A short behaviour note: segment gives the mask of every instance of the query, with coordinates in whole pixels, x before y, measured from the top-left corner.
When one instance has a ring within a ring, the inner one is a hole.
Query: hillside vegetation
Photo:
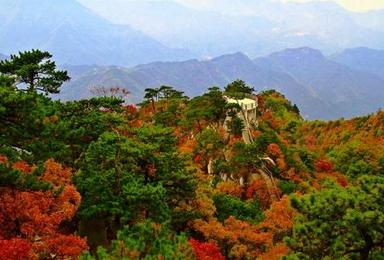
[[[65,66],[73,77],[72,81],[65,85],[62,92],[55,97],[65,100],[76,100],[93,96],[92,89],[96,86],[112,87],[117,86],[128,88],[131,92],[129,101],[140,102],[145,88],[150,88],[154,86],[169,85],[183,91],[188,95],[192,97],[200,95],[210,86],[224,86],[239,78],[245,81],[258,90],[274,89],[282,93],[291,101],[300,106],[302,116],[306,119],[319,119],[328,120],[342,117],[349,118],[377,111],[377,109],[384,106],[384,93],[382,89],[384,78],[380,71],[384,62],[384,52],[367,49],[351,49],[346,52],[332,57],[326,57],[318,50],[304,47],[302,48],[288,49],[252,60],[243,53],[237,53],[225,55],[207,60],[190,60],[179,62],[158,62],[137,66],[132,68],[89,66]],[[359,67],[355,64],[364,64]]]
[[[357,259],[381,259],[384,255],[384,115],[382,111],[364,117],[327,122],[303,120],[298,108],[277,91],[265,91],[254,95],[253,88],[241,80],[236,80],[223,88],[211,87],[201,95],[191,99],[172,87],[164,86],[145,90],[143,101],[137,106],[125,104],[123,98],[127,93],[120,89],[103,89],[102,97],[70,102],[53,101],[46,95],[60,90],[60,85],[69,79],[65,71],[58,71],[48,52],[33,51],[14,55],[0,66],[0,259],[108,259]],[[244,112],[238,104],[227,104],[225,96],[240,99],[246,97],[258,101],[257,124],[247,124],[239,115]],[[244,128],[250,136],[246,143],[243,139]]]

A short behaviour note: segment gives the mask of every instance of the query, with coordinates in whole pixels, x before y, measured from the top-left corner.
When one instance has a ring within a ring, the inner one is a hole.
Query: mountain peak
[[[78,1],[74,0],[0,0],[0,4],[3,8],[0,11],[0,50],[6,53],[15,53],[20,50],[24,50],[33,48],[46,50],[53,54],[59,64],[66,63],[76,65],[90,64],[107,65],[123,65],[128,66],[160,60],[183,60],[194,56],[188,50],[170,48],[164,45],[155,39],[133,28],[129,25],[120,25],[114,24],[90,10]]]
[[[241,52],[235,52],[237,53],[228,54],[217,57],[212,59],[211,61],[217,63],[229,62],[233,63],[244,62],[249,63],[247,62],[252,63],[251,59],[248,56]]]
[[[325,59],[324,55],[319,50],[307,47],[302,47],[298,48],[289,48],[279,52],[272,53],[270,56],[272,58],[279,58],[300,59]]]

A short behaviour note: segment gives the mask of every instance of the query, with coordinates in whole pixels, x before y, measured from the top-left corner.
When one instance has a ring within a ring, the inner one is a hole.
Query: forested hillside
[[[254,93],[254,89],[241,79],[221,87],[211,87],[194,98],[188,98],[185,94],[170,86],[146,89],[141,103],[137,106],[124,103],[127,92],[119,88],[100,88],[98,92],[100,97],[67,102],[54,101],[47,95],[59,92],[62,84],[70,79],[66,71],[58,70],[49,53],[34,50],[11,56],[9,60],[0,62],[0,259],[240,259],[379,259],[384,255],[384,111],[350,120],[329,121],[307,121],[302,118],[298,107],[275,90]],[[257,104],[257,123],[250,123],[246,118],[247,108],[240,106],[241,99]]]

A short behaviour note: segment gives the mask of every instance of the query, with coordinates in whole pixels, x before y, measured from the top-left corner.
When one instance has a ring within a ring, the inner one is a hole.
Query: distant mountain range
[[[314,1],[303,3],[286,3],[274,0],[211,0],[206,2],[205,8],[191,7],[174,0],[40,0],[0,0],[0,52],[8,55],[23,50],[37,48],[50,51],[60,64],[83,65],[101,65],[130,66],[157,61],[179,61],[194,58],[203,59],[240,51],[254,58],[287,48],[306,46],[321,50],[328,55],[349,48],[360,46],[384,50],[384,11],[361,13],[353,13],[332,2]]]
[[[5,55],[0,53],[0,60],[3,60],[9,58],[9,57]]]
[[[331,59],[337,62],[348,66],[351,68],[358,70],[369,72],[377,75],[384,79],[384,50],[377,50],[366,48],[357,48],[353,49],[348,49],[341,53],[337,54],[331,56]]]
[[[6,55],[34,48],[50,51],[59,65],[69,70],[73,80],[64,86],[60,98],[68,100],[91,96],[91,88],[101,85],[127,87],[132,93],[129,101],[136,102],[141,100],[145,88],[166,84],[181,89],[191,96],[200,94],[212,85],[224,86],[231,81],[240,78],[246,81],[257,89],[277,89],[299,105],[305,117],[327,119],[365,114],[384,106],[384,51],[376,49],[384,49],[384,11],[353,13],[332,2],[314,1],[303,3],[287,3],[271,0],[208,0],[204,8],[186,5],[174,0],[108,0],[0,0],[0,52]],[[299,46],[309,46],[313,48],[296,48]],[[364,45],[368,48],[354,48]]]
[[[189,49],[201,57],[212,57],[234,52],[241,51],[252,57],[264,55],[287,48],[306,46],[322,50],[326,55],[348,48],[363,46],[380,49],[384,49],[384,11],[357,13],[349,11],[331,1],[305,1],[305,3],[289,2],[285,3],[279,0],[213,0],[205,1],[203,6],[200,1],[166,0],[159,1],[153,0],[131,0],[127,1],[119,0],[77,0],[85,5],[100,15],[117,24],[127,24],[151,36],[168,46]],[[186,2],[191,3],[187,7]]]
[[[384,79],[380,75],[375,66],[363,69],[356,67],[352,61],[363,62],[367,64],[373,64],[372,59],[380,61],[384,57],[383,52],[369,49],[363,49],[368,52],[374,52],[378,55],[358,57],[362,49],[353,49],[327,58],[320,51],[309,48],[296,48],[274,53],[264,57],[252,60],[244,54],[238,53],[222,56],[208,60],[190,60],[179,62],[158,62],[141,65],[132,68],[93,66],[66,66],[72,77],[72,81],[64,86],[59,97],[64,100],[68,100],[88,97],[92,95],[90,90],[96,86],[118,86],[127,88],[131,91],[130,102],[139,102],[143,96],[144,89],[148,87],[157,87],[161,85],[170,85],[185,92],[190,96],[202,94],[210,86],[224,86],[234,80],[239,78],[244,80],[258,90],[275,89],[281,92],[298,105],[305,117],[312,119],[332,119],[342,117],[349,117],[373,112],[380,108],[384,107]],[[349,64],[336,62],[348,52]]]
[[[260,58],[255,61],[257,65],[274,70],[284,72],[290,75],[300,84],[304,86],[317,98],[334,111],[325,113],[320,117],[327,118],[327,114],[330,118],[340,117],[343,116],[347,117],[364,114],[375,111],[380,107],[384,107],[384,80],[378,76],[370,72],[357,70],[328,59],[319,51],[308,48],[303,48],[299,49],[291,49],[281,52],[272,54],[265,58]]]
[[[66,63],[74,65],[90,64],[107,65],[123,65],[127,66],[161,60],[184,60],[193,56],[188,50],[168,48],[156,40],[132,28],[128,25],[116,25],[97,15],[74,0],[0,0],[0,52],[7,54],[16,53],[21,50],[28,50],[34,48],[50,51],[59,63]]]

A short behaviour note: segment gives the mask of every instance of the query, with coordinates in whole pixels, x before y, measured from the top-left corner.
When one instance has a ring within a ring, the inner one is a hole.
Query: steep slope
[[[377,50],[368,48],[360,47],[361,48],[348,49],[340,53],[331,56],[330,59],[342,64],[346,65],[351,68],[372,73],[377,75],[384,79],[384,50]]]
[[[274,53],[267,57],[262,59],[257,59],[255,62],[261,66],[269,67],[269,68],[289,74],[299,83],[308,87],[316,97],[329,104],[335,110],[334,115],[349,117],[356,115],[363,114],[375,111],[383,106],[384,93],[383,88],[383,80],[374,74],[362,71],[355,70],[348,67],[325,58],[321,52],[310,48],[299,48],[297,49],[288,49],[282,52]]]
[[[167,48],[162,44],[140,32],[135,30],[128,26],[115,25],[97,15],[74,0],[59,1],[47,0],[0,0],[1,9],[0,14],[0,49],[5,52],[12,53],[22,50],[34,48],[39,48],[51,51],[59,63],[80,64],[121,65],[131,65],[159,60],[179,60],[188,58],[190,54],[186,51]]]

